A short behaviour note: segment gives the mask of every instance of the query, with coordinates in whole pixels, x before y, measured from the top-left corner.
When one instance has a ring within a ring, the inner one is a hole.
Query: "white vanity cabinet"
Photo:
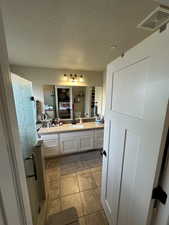
[[[103,147],[103,128],[92,128],[88,129],[73,131],[67,131],[67,130],[63,132],[49,133],[47,129],[47,133],[41,133],[42,141],[43,139],[43,144],[45,155],[46,157],[55,156],[63,154],[68,154],[73,153],[86,151],[95,149],[99,149]]]
[[[61,153],[65,154],[67,153],[83,151],[94,149],[94,134],[93,130],[88,130],[90,131],[71,132],[67,132],[62,134],[60,134],[60,141]]]

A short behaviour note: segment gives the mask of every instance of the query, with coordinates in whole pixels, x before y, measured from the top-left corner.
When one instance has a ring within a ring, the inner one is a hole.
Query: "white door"
[[[113,225],[125,225],[129,224],[136,225],[144,225],[149,224],[153,205],[152,196],[152,191],[157,182],[158,168],[162,153],[162,144],[166,136],[166,130],[164,126],[169,96],[169,68],[168,63],[165,57],[169,58],[169,51],[164,43],[168,43],[169,35],[165,35],[161,41],[160,37],[153,37],[145,42],[145,46],[137,47],[133,49],[123,58],[118,59],[107,67],[107,98],[105,118],[105,129],[104,146],[103,170],[102,189],[102,202],[110,224]]]
[[[23,158],[22,160],[21,149],[19,143],[19,136],[16,117],[15,107],[9,70],[8,59],[3,27],[1,15],[0,11],[0,74],[0,224],[5,225],[17,224],[18,225],[32,225],[32,219],[28,196],[26,181],[24,171]]]

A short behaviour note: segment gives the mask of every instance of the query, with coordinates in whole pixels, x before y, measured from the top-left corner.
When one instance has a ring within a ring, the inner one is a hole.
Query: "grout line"
[[[93,176],[92,172],[91,171],[91,175],[93,182],[94,180],[95,187],[89,188],[85,190],[80,190],[80,188],[78,176],[75,172],[75,175],[73,176],[76,176],[78,187],[79,191],[63,195],[59,195],[61,196],[59,197],[64,197],[70,195],[72,195],[78,193],[85,192],[86,191],[98,189],[101,185],[97,185]],[[61,179],[63,178],[59,178],[59,193],[61,194]],[[52,181],[54,182],[58,182],[56,181]],[[48,183],[52,183],[52,182],[48,182]]]
[[[99,189],[101,186],[97,186],[94,188],[90,188],[85,190],[72,193],[71,193],[64,195],[61,196],[61,195],[58,197],[51,200],[48,201],[53,201],[60,198],[60,199],[66,197],[73,195],[78,194],[85,192]]]

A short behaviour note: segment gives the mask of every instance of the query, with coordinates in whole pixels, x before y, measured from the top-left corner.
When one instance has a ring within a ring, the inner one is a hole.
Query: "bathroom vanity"
[[[104,126],[103,124],[99,124],[95,122],[87,122],[89,123],[76,124],[74,125],[70,124],[66,124],[59,127],[42,128],[39,130],[39,134],[42,138],[43,142],[45,157],[58,156],[58,155],[67,154],[85,151],[96,149],[101,149],[103,146],[103,140]]]

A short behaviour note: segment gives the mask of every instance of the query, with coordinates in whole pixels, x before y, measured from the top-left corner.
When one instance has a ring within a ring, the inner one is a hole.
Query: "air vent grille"
[[[153,0],[156,2],[160,5],[167,7],[169,7],[169,0]]]
[[[169,10],[161,7],[159,7],[156,9],[148,16],[138,25],[138,28],[146,29],[147,30],[154,31],[166,23],[169,22]]]

